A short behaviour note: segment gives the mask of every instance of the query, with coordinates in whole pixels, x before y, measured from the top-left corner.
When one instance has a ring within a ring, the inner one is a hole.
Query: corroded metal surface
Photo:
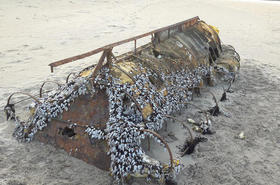
[[[109,115],[108,110],[108,98],[104,91],[99,91],[93,98],[88,95],[81,96],[74,101],[71,105],[68,111],[63,112],[58,119],[63,121],[55,120],[51,121],[48,127],[41,131],[36,135],[36,139],[42,142],[53,145],[59,147],[63,149],[68,153],[73,156],[83,160],[100,168],[104,170],[109,170],[110,164],[110,159],[107,154],[108,148],[107,143],[103,140],[94,140],[92,143],[90,138],[85,132],[85,127],[80,127],[89,125],[103,130],[106,128],[106,124]],[[71,137],[63,133],[63,129],[72,127],[69,123],[75,123],[80,126],[72,126],[74,131],[75,135]]]

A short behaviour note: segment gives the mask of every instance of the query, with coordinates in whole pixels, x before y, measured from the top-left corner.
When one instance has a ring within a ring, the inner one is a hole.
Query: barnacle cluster
[[[34,106],[35,111],[29,118],[27,122],[23,123],[17,117],[16,122],[16,128],[13,134],[19,141],[27,141],[27,142],[31,141],[36,133],[46,127],[49,122],[60,114],[64,111],[67,111],[74,99],[81,95],[84,95],[90,93],[94,93],[94,88],[91,87],[91,83],[88,79],[81,77],[76,78],[76,79],[59,88],[57,93],[53,93],[53,94],[45,98],[40,99],[40,103],[36,102]]]
[[[165,147],[158,138],[149,133],[144,132],[143,129],[147,129],[155,131],[161,129],[166,115],[184,108],[184,103],[190,101],[192,93],[192,88],[198,86],[201,81],[209,72],[207,66],[201,66],[196,68],[192,71],[188,70],[176,71],[166,74],[163,73],[159,75],[148,69],[144,69],[140,63],[140,70],[146,71],[133,76],[135,83],[121,83],[120,79],[113,76],[110,72],[110,68],[103,67],[98,76],[92,81],[87,77],[78,77],[61,87],[58,92],[40,100],[35,106],[35,112],[25,124],[16,119],[17,127],[13,135],[20,141],[31,141],[36,133],[44,128],[51,122],[52,118],[55,118],[64,111],[68,110],[71,104],[78,96],[91,94],[94,97],[94,93],[100,89],[106,89],[109,101],[109,118],[106,124],[106,129],[102,130],[89,126],[85,128],[85,132],[92,138],[97,139],[106,139],[110,148],[108,154],[111,158],[111,173],[118,180],[131,174],[141,174],[146,173],[152,176],[160,179],[166,176],[163,164],[157,163],[153,165],[144,161],[144,152],[140,145],[142,140],[146,137],[152,137],[159,143]],[[162,79],[164,83],[161,90],[157,89],[151,80],[153,78]],[[147,106],[151,106],[152,114],[143,115],[142,111]],[[175,166],[175,171],[179,171],[180,167],[179,164]]]

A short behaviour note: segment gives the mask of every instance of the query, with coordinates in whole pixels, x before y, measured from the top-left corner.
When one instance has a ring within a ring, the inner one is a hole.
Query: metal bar
[[[168,30],[168,38],[170,38],[170,27]]]
[[[29,98],[22,99],[12,104],[14,104],[15,105],[22,102],[33,98],[31,97],[27,97]],[[53,90],[49,90],[42,92],[43,93],[47,93],[52,91]],[[35,95],[33,96],[37,98],[39,96],[35,96]]]
[[[84,58],[91,56],[107,49],[112,48],[119,45],[135,40],[148,36],[152,34],[167,30],[168,29],[176,27],[176,26],[186,24],[190,26],[196,23],[199,19],[199,17],[197,16],[190,19],[171,25],[158,29],[154,30],[150,32],[146,33],[130,38],[117,42],[104,46],[88,52],[78,55],[61,60],[51,63],[49,65],[51,68],[52,73],[53,71],[53,67],[55,67],[68,63]]]
[[[21,94],[26,95],[33,99],[39,104],[41,103],[36,97],[28,93],[22,92],[16,92],[12,93],[9,97],[7,101],[7,105],[11,104],[10,103],[10,101],[13,95],[17,94]]]
[[[107,53],[111,51],[113,49],[109,49],[109,50],[108,52],[108,48],[106,51],[105,49],[101,56],[98,63],[93,72],[92,76],[93,82],[95,78],[96,77],[98,72],[101,68],[103,64],[104,60],[107,55]]]
[[[134,41],[134,54],[136,54],[136,38]]]
[[[55,81],[46,81],[44,82],[43,83],[40,88],[39,95],[40,98],[42,98],[42,92],[43,88],[46,83],[54,83],[58,85],[59,87],[62,85]]]
[[[108,65],[109,64],[112,62],[112,54],[111,56],[112,51],[113,50],[107,52],[105,57]]]
[[[146,132],[151,133],[151,134],[159,139],[160,139],[160,140],[165,146],[169,154],[170,160],[170,166],[172,170],[174,166],[173,165],[173,156],[170,148],[166,141],[157,133],[151,130],[147,129],[144,129],[141,131]]]

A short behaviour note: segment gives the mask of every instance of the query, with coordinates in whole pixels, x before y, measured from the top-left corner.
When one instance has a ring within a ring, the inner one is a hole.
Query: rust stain
[[[61,131],[66,127],[68,127],[71,125],[54,120],[52,120],[48,127],[46,127],[43,131],[39,131],[37,135],[36,134],[36,139],[44,143],[53,145],[63,149],[72,156],[80,159],[90,164],[92,164],[103,170],[109,170],[110,164],[110,157],[107,155],[108,147],[106,140],[99,140],[95,139],[91,141],[89,138],[88,134],[85,133],[85,129],[80,127],[74,127],[75,136],[69,137],[66,135],[62,135]],[[63,120],[71,121],[71,122],[86,126],[86,125],[90,125],[100,129],[106,129],[106,123],[109,117],[108,106],[109,101],[104,91],[99,91],[93,98],[88,95],[81,96],[76,99],[71,105],[69,110],[62,113],[59,117]]]

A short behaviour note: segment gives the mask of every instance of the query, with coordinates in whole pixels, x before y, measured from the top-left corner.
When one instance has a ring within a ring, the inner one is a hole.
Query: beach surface
[[[54,73],[50,73],[49,63],[98,48],[102,46],[187,19],[198,16],[207,23],[218,27],[220,31],[220,37],[223,43],[233,45],[241,57],[241,67],[239,76],[233,86],[234,93],[229,94],[229,100],[220,105],[224,111],[228,113],[230,117],[221,116],[213,118],[215,135],[207,136],[208,141],[199,144],[194,153],[189,156],[185,156],[189,161],[189,165],[184,168],[177,178],[178,184],[230,184],[234,185],[261,184],[279,184],[280,180],[280,30],[280,1],[262,1],[214,0],[210,1],[196,0],[130,0],[85,0],[81,1],[59,0],[0,0],[0,105],[1,109],[5,106],[8,96],[13,92],[22,91],[38,95],[40,86],[44,80],[55,80],[64,83],[67,75],[71,72],[76,72],[98,61],[99,55],[54,68]],[[112,179],[108,173],[70,156],[62,150],[34,141],[30,143],[18,143],[12,136],[14,125],[12,121],[7,121],[3,111],[0,115],[0,185],[58,185],[95,184],[106,185],[112,184]],[[213,103],[210,96],[205,92],[202,97],[194,99],[194,103],[204,108],[209,108]],[[195,111],[186,109],[177,117],[183,120],[195,115]],[[24,117],[27,103],[23,103],[16,106],[17,114]],[[116,55],[133,48],[133,43],[117,49]],[[223,90],[221,86],[210,88],[216,95],[221,95]],[[235,138],[242,130],[246,136],[244,140]],[[13,100],[18,101],[25,96],[16,96]],[[134,181],[134,185],[143,184],[143,181]]]

